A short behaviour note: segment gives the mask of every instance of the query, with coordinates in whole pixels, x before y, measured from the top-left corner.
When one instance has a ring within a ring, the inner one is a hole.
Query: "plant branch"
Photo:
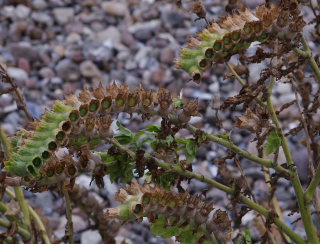
[[[302,36],[302,43],[305,50],[302,50],[298,48],[295,49],[296,53],[297,53],[301,56],[308,58],[309,63],[313,70],[314,71],[317,82],[319,82],[320,84],[320,71],[319,67],[316,62],[313,55],[312,54],[311,50],[307,41],[304,36],[303,38]]]
[[[189,124],[188,123],[187,128],[187,129],[194,134],[201,132],[207,139],[213,142],[217,143],[230,149],[241,156],[257,163],[268,168],[273,168],[280,173],[282,173],[286,175],[287,176],[293,176],[293,173],[279,165],[274,165],[273,161],[261,158],[251,154],[247,151],[240,148],[236,145],[229,141],[212,134],[207,133]]]
[[[316,170],[315,174],[306,190],[304,196],[306,203],[309,204],[312,200],[314,194],[315,194],[317,187],[320,183],[320,164],[319,164]]]
[[[235,195],[235,190],[232,188],[222,184],[214,180],[199,174],[186,170],[179,165],[175,165],[164,162],[159,161],[158,159],[154,157],[149,154],[145,155],[145,159],[152,158],[157,165],[162,168],[167,170],[172,171],[180,175],[199,180],[206,183],[227,193],[231,195]],[[267,218],[271,216],[268,210],[264,208],[258,204],[244,196],[243,194],[237,195],[239,201],[247,205],[251,209],[256,211]],[[293,240],[299,244],[305,244],[305,241],[297,234],[278,218],[274,218],[274,223],[283,231]],[[135,158],[135,153],[129,149],[121,145],[117,140],[113,139],[109,139],[108,141],[121,150],[125,152],[131,156],[131,157]]]
[[[26,241],[30,240],[32,235],[31,234],[28,230],[18,225],[17,230],[19,231],[17,231],[22,238]],[[6,220],[2,218],[0,218],[0,226],[7,228],[10,228],[12,224],[11,222]]]
[[[72,209],[71,202],[68,190],[66,187],[67,186],[62,185],[62,190],[65,197],[66,203],[66,207],[67,225],[68,225],[67,230],[69,238],[69,242],[70,244],[74,244],[74,233],[73,228],[72,213]]]
[[[268,95],[267,99],[267,103],[268,109],[271,115],[272,120],[277,128],[277,131],[281,138],[281,142],[284,153],[288,167],[291,168],[292,172],[294,173],[294,177],[290,178],[293,185],[298,203],[302,219],[306,232],[309,243],[315,244],[319,244],[319,238],[318,240],[316,229],[312,220],[311,212],[309,206],[305,202],[304,197],[304,193],[299,177],[295,168],[296,167],[291,154],[287,140],[283,133],[281,125],[279,121],[272,103],[271,96],[275,81],[275,77],[271,77],[270,85],[267,91]]]
[[[228,68],[230,71],[235,77],[242,86],[245,87],[247,83],[242,79],[229,63],[226,63]],[[262,107],[266,107],[266,104],[261,101],[260,99],[256,97],[255,99],[257,103],[258,102]],[[246,90],[251,91],[251,89],[247,88],[246,89]]]
[[[51,244],[50,240],[47,233],[43,223],[38,215],[33,209],[31,206],[28,206],[29,212],[31,216],[35,222],[38,229],[39,230],[41,231],[41,235],[43,240],[45,244]],[[6,187],[6,192],[12,199],[17,200],[17,199],[14,193],[7,188]]]

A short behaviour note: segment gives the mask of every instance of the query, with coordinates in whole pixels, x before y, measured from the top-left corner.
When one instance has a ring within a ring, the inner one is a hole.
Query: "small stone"
[[[18,61],[18,67],[22,69],[28,73],[30,73],[31,69],[30,64],[28,60],[24,58],[20,58]]]
[[[161,68],[159,68],[157,69],[151,73],[150,81],[153,83],[160,84],[163,82],[166,74],[165,69]]]
[[[93,244],[97,244],[101,243],[102,239],[101,240],[101,236],[97,230],[93,231],[94,230],[89,230],[84,232],[83,232],[81,236],[81,244],[86,244],[88,243]]]
[[[56,69],[58,76],[67,81],[75,81],[79,79],[80,77],[80,72],[78,66],[79,65],[77,65],[69,60],[70,59],[63,59],[56,65]]]
[[[47,5],[46,1],[42,0],[34,0],[32,3],[33,8],[37,9],[38,10],[42,10],[46,8],[47,6]]]
[[[92,61],[88,60],[83,62],[80,65],[80,70],[81,74],[85,77],[92,78],[101,78],[101,74],[100,70],[97,67]]]
[[[68,43],[73,43],[81,41],[81,36],[79,34],[75,33],[71,33],[67,36],[66,41]]]
[[[131,47],[136,44],[136,42],[133,36],[130,32],[127,31],[123,31],[121,34],[121,42],[125,45],[129,47]]]
[[[103,2],[102,5],[103,10],[108,14],[119,17],[124,17],[128,12],[128,8],[127,4],[115,1],[111,1],[109,2]]]
[[[52,69],[48,67],[44,67],[40,69],[39,74],[42,78],[51,79],[54,77],[54,73]]]
[[[36,12],[32,12],[31,17],[33,20],[37,22],[42,24],[46,24],[48,26],[52,26],[53,21],[51,17],[51,16],[44,12],[40,11]]]
[[[167,47],[163,49],[161,53],[160,58],[161,63],[169,64],[169,65],[173,64],[175,56],[175,53],[173,49],[169,47]]]
[[[11,76],[14,80],[23,82],[27,81],[29,77],[28,76],[27,72],[24,70],[20,68],[13,67],[9,67],[7,71],[8,71],[9,76]]]
[[[72,8],[55,8],[53,11],[55,18],[59,24],[63,25],[67,23],[69,21],[74,17],[74,9]]]
[[[16,17],[20,19],[26,19],[29,15],[31,11],[30,8],[29,8],[24,5],[19,4],[16,8],[15,13]]]
[[[96,36],[96,40],[101,41],[99,42],[104,42],[108,40],[110,40],[114,43],[119,43],[120,41],[120,33],[118,29],[119,28],[113,27],[115,26],[111,26],[106,29],[102,31],[97,33]]]
[[[16,60],[19,60],[21,58],[27,59],[29,61],[35,61],[37,60],[39,56],[37,51],[28,44],[24,43],[20,43],[22,44],[15,44],[10,47],[10,50],[13,56]]]

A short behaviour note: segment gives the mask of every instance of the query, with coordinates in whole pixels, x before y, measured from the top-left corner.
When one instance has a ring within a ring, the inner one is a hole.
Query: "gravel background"
[[[101,81],[105,86],[113,81],[125,82],[132,88],[141,85],[149,90],[164,87],[178,95],[183,87],[185,97],[200,98],[200,111],[204,117],[194,118],[192,122],[202,126],[205,130],[215,133],[232,133],[232,140],[239,146],[252,152],[255,148],[247,131],[241,131],[233,127],[234,119],[240,112],[225,111],[219,115],[223,123],[223,128],[218,127],[214,108],[228,97],[235,95],[242,87],[232,79],[225,79],[225,65],[216,65],[204,75],[204,81],[199,85],[189,81],[188,74],[174,68],[174,60],[178,56],[180,48],[185,45],[189,37],[201,29],[206,23],[202,20],[194,22],[196,16],[186,11],[182,11],[169,1],[143,0],[110,1],[94,0],[73,1],[69,0],[0,0],[0,63],[8,66],[8,72],[22,89],[29,109],[34,117],[39,118],[45,109],[50,107],[55,99],[63,99],[64,94],[78,93],[85,87],[94,87]],[[27,196],[34,207],[39,207],[50,221],[50,225],[57,237],[61,238],[64,234],[66,220],[64,216],[63,200],[55,198],[48,192],[34,194],[26,191]],[[8,134],[13,134],[17,129],[26,126],[25,114],[19,111],[12,96],[7,94],[0,97],[0,122]],[[163,240],[150,234],[146,223],[136,224],[129,223],[120,229],[117,240],[120,244],[123,239],[128,243],[173,243],[173,240]],[[217,168],[213,163],[214,158],[225,156],[225,150],[213,143],[200,148],[194,170],[210,177],[218,176]],[[268,190],[259,167],[243,160],[243,166],[249,180],[253,182],[253,190],[260,202],[267,198]],[[285,220],[288,224],[297,219],[297,215],[287,216],[295,202],[293,191],[289,183],[283,179],[279,184],[276,194],[284,211]],[[88,222],[75,209],[74,219],[77,242],[94,244],[100,243],[101,239],[98,233],[87,229]],[[89,187],[90,177],[83,175],[77,179],[78,184],[89,188],[99,200],[110,199],[112,205],[117,205],[112,199],[119,186],[110,183],[107,176],[105,189],[99,189],[95,186]],[[307,161],[307,149],[296,146],[303,135],[299,135],[290,142],[297,163],[303,180],[308,180],[303,166]],[[296,98],[288,85],[278,82],[274,99],[278,106]],[[204,1],[209,19],[224,15],[226,2],[221,0]],[[218,207],[228,208],[228,199],[224,193],[215,189],[209,189],[206,198],[214,200]],[[286,119],[285,128],[292,128],[298,123],[296,118],[298,111],[294,106],[282,114],[282,119]],[[131,121],[125,115],[120,117],[121,122],[135,131],[145,126],[138,117]],[[249,227],[256,240],[261,235],[252,222],[255,217],[250,211],[244,218],[243,225]],[[265,64],[250,65],[250,81],[256,81]],[[191,192],[200,192],[208,187],[204,184],[193,181],[188,188]],[[252,8],[264,1],[251,0],[247,3]],[[292,227],[304,235],[300,221]],[[6,84],[0,82],[0,91],[7,88]],[[160,123],[158,118],[150,123]],[[230,169],[238,170],[231,164]]]

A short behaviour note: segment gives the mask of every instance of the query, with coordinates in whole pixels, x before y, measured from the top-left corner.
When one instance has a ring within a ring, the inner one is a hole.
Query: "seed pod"
[[[106,90],[103,87],[101,82],[100,82],[98,87],[95,90],[94,88],[93,95],[96,99],[102,99],[104,98],[106,94]]]
[[[90,91],[88,89],[84,89],[79,95],[79,100],[84,103],[87,103],[92,99]]]

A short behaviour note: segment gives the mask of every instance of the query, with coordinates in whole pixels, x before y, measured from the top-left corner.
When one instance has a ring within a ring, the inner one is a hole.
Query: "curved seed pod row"
[[[264,5],[260,6],[254,11],[246,10],[226,17],[221,19],[219,23],[212,23],[196,36],[190,40],[187,47],[182,49],[180,57],[176,62],[177,67],[186,71],[190,74],[195,82],[199,83],[203,72],[214,62],[223,62],[228,60],[231,56],[240,52],[248,48],[252,42],[257,41],[262,43],[267,42],[273,37],[277,37],[281,39],[290,40],[300,33],[305,24],[304,20],[299,16],[300,12],[298,4],[293,0],[283,1],[285,6],[275,7],[277,6],[268,7]]]
[[[212,233],[222,243],[229,243],[232,238],[232,233],[231,222],[228,217],[227,213],[220,210],[214,211],[213,203],[206,203],[202,201],[200,196],[193,196],[187,193],[176,193],[172,191],[165,190],[159,187],[152,187],[146,184],[142,186],[136,183],[132,183],[131,185],[127,185],[127,189],[120,189],[116,195],[115,199],[123,204],[115,208],[108,208],[106,214],[106,218],[117,218],[125,220],[131,220],[143,217],[148,217],[150,221],[155,223],[150,229],[166,238],[175,236],[183,243],[186,237],[191,233],[196,240],[188,243],[198,243],[198,241],[210,240]]]
[[[10,159],[5,164],[6,170],[14,176],[28,176],[29,179],[40,178],[46,162],[59,147],[74,147],[79,148],[85,142],[93,142],[102,143],[101,138],[113,136],[109,129],[112,123],[112,115],[122,112],[141,114],[143,118],[147,118],[154,114],[158,114],[164,117],[173,112],[178,117],[179,123],[185,123],[189,121],[191,117],[198,115],[198,100],[184,100],[182,108],[175,108],[172,102],[173,98],[168,90],[161,88],[156,92],[151,91],[147,91],[140,87],[131,92],[127,85],[119,86],[114,83],[110,86],[104,89],[101,84],[95,89],[92,92],[86,89],[80,93],[79,98],[73,95],[67,97],[65,103],[59,101],[54,104],[52,111],[47,111],[34,130],[23,135],[29,135],[17,149]]]

